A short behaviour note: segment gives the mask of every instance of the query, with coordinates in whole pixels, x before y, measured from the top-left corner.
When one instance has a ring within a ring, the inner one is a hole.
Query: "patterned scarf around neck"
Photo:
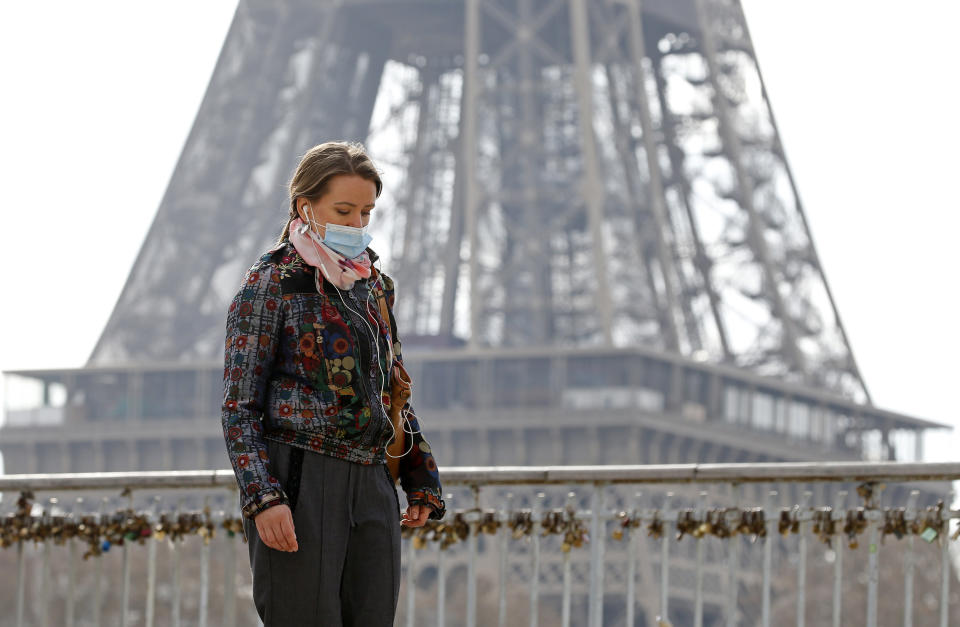
[[[340,289],[350,290],[356,280],[368,278],[371,274],[371,261],[367,250],[351,260],[323,243],[315,239],[301,229],[305,224],[301,218],[297,217],[289,225],[289,238],[300,256],[310,265],[320,270],[325,278]]]

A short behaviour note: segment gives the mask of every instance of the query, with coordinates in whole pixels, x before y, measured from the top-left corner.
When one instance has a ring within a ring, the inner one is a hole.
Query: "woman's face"
[[[327,223],[358,228],[367,225],[376,199],[376,186],[374,182],[356,175],[335,175],[329,180],[326,193],[319,199],[312,202],[304,198],[298,199],[298,212],[301,218],[311,224],[321,237],[325,236],[325,227]],[[316,225],[310,221],[311,213]]]

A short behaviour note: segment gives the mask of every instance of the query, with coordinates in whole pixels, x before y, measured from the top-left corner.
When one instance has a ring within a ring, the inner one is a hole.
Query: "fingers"
[[[261,539],[268,547],[279,550],[279,546],[276,540],[274,532],[272,527],[265,524],[258,524],[257,527],[258,533]]]
[[[285,544],[284,539],[278,528],[280,526],[275,524],[270,527],[270,532],[273,543],[273,548],[284,551],[288,550]]]
[[[426,505],[410,505],[407,509],[401,521],[401,525],[412,527],[419,527],[424,525],[428,519],[431,511],[431,507]]]
[[[291,549],[287,538],[283,528],[282,519],[273,523],[272,529],[277,546],[280,550],[289,552]]]
[[[287,515],[281,520],[282,534],[289,551],[297,551],[298,547],[292,515],[288,510]]]
[[[291,552],[298,550],[292,515],[287,505],[277,505],[258,514],[254,519],[259,536],[267,546],[276,550]]]
[[[414,522],[418,519],[420,506],[418,505],[409,505],[405,511],[401,520],[401,525],[408,526],[417,526]]]

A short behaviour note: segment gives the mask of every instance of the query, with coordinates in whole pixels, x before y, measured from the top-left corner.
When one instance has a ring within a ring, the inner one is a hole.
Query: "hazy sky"
[[[960,267],[960,208],[956,194],[960,131],[956,28],[960,21],[960,2],[919,0],[909,3],[851,0],[743,1],[786,150],[824,267],[867,383],[879,407],[960,426],[956,397],[960,340],[956,270]],[[162,3],[87,1],[0,4],[0,73],[4,96],[0,100],[2,199],[0,242],[8,267],[0,324],[4,334],[0,370],[84,365],[114,305],[160,201],[201,100],[236,5],[236,0],[172,0]],[[941,432],[927,438],[928,459],[949,460],[960,442],[960,434]]]

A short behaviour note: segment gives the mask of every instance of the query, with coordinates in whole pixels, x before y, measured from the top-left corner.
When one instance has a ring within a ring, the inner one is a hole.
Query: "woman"
[[[428,518],[441,519],[445,511],[436,464],[409,402],[403,402],[396,426],[390,419],[392,372],[403,365],[393,312],[393,281],[371,265],[378,258],[365,231],[383,183],[360,143],[326,142],[313,148],[302,158],[290,182],[290,214],[278,242],[249,268],[227,314],[222,422],[227,447],[238,483],[253,577],[253,600],[264,625],[392,625],[398,597],[400,570],[400,525],[422,526]],[[409,503],[401,518],[394,477],[386,461],[399,460],[396,471]]]

